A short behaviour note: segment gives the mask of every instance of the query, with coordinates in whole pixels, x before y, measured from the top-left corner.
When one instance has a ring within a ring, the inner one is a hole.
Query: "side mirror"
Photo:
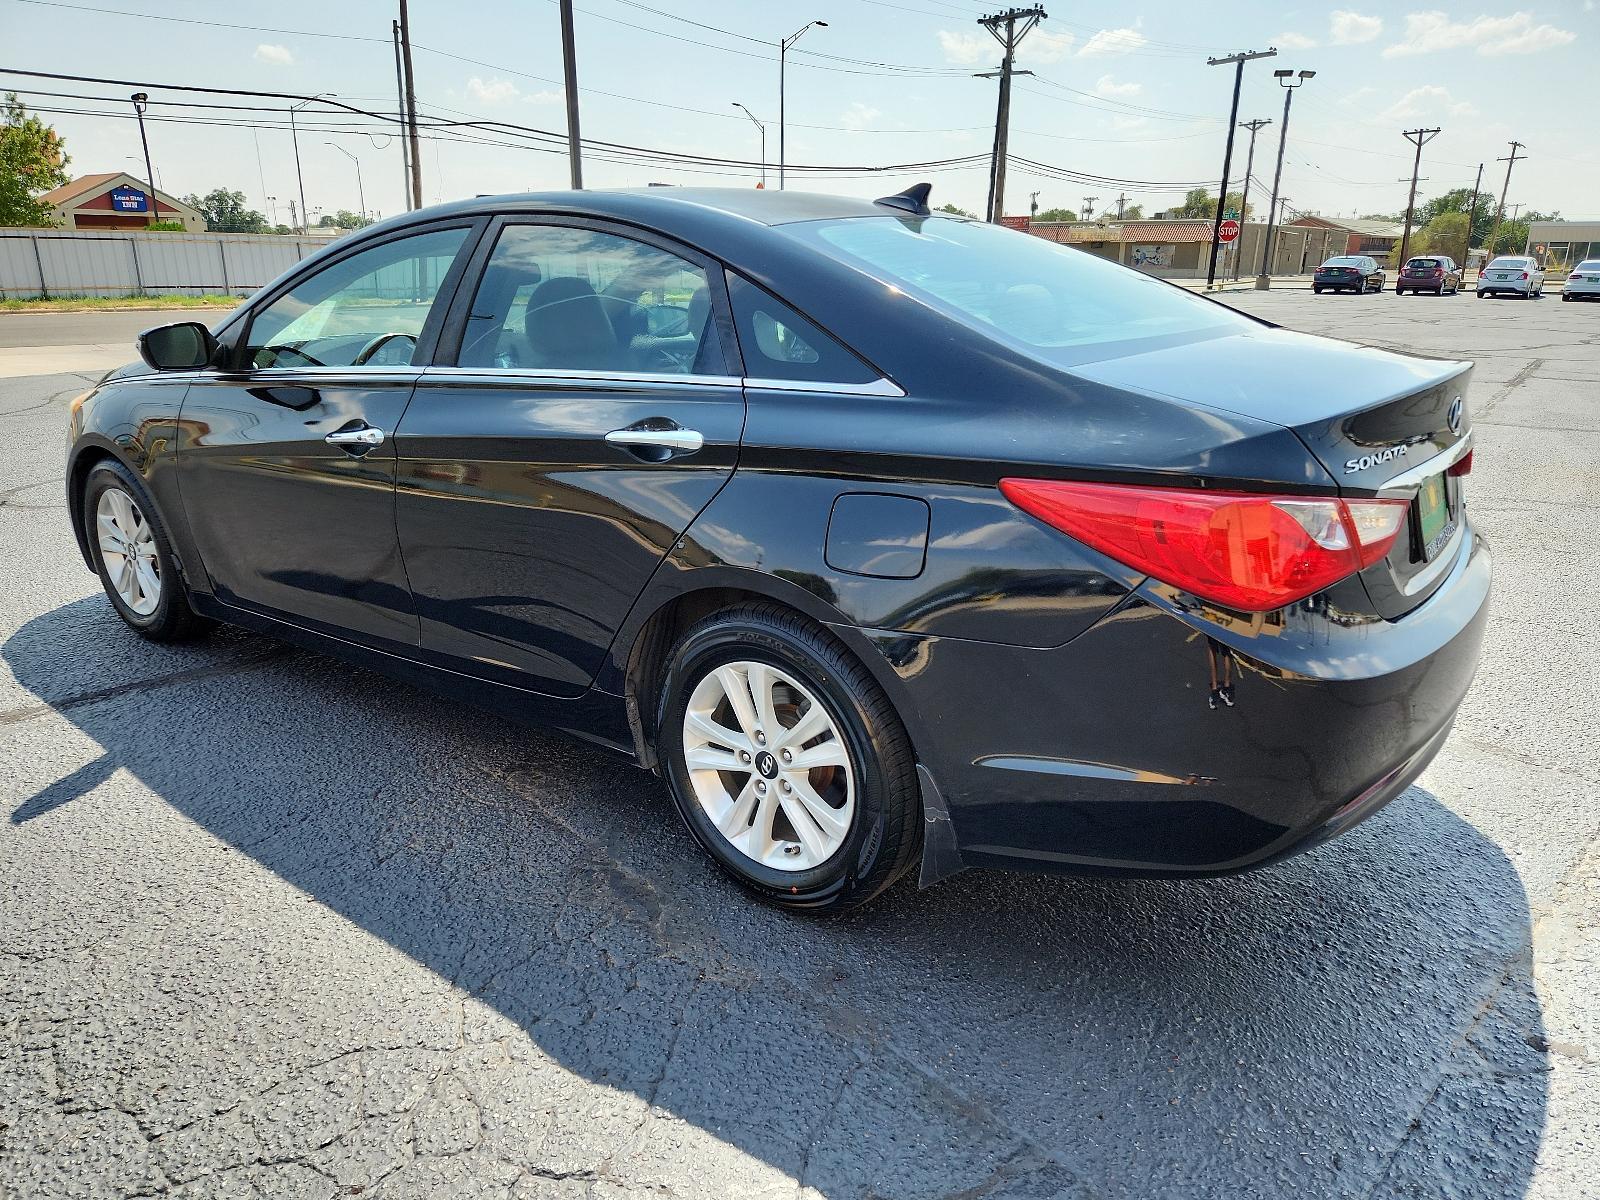
[[[209,330],[200,322],[180,322],[143,331],[138,338],[138,349],[143,360],[156,371],[176,371],[197,369],[208,365],[215,355],[218,344]]]

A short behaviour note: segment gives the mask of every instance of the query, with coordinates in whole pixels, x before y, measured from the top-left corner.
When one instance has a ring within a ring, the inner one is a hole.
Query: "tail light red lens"
[[[1475,450],[1470,450],[1462,457],[1446,469],[1446,474],[1455,477],[1467,476],[1471,471],[1473,458]]]
[[[1009,501],[1036,518],[1135,569],[1208,600],[1242,611],[1270,611],[1310,595],[1384,558],[1403,527],[1409,502],[1402,499],[1346,500],[1338,498],[1218,492],[1067,481],[1003,479],[999,487]]]
[[[1569,280],[1578,280],[1582,278],[1581,274],[1577,272],[1574,272],[1569,275]]]
[[[1529,279],[1531,277],[1527,271],[1523,271],[1521,274],[1521,278],[1525,280]]]

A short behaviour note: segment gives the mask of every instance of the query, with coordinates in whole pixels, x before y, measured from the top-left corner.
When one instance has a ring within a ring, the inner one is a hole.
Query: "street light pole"
[[[306,205],[295,117],[298,110],[316,102],[325,97],[333,97],[337,94],[325,93],[304,100],[297,104],[290,106],[291,134],[293,146],[299,196],[300,230],[302,235],[308,234],[308,211]]]
[[[763,189],[766,185],[766,168],[767,164],[765,134],[765,124],[757,118],[746,106],[739,102],[733,102],[734,107],[741,110],[757,127],[760,133],[761,178],[759,183]]]
[[[1285,91],[1285,99],[1271,201],[1269,205],[1268,224],[1264,233],[1261,264],[1255,286],[1257,290],[1270,290],[1270,267],[1275,232],[1274,217],[1278,202],[1284,156],[1293,92],[1316,75],[1316,71],[1302,70],[1297,73],[1290,69],[1274,71],[1274,76]]]
[[[349,157],[355,165],[358,184],[358,201],[360,205],[360,217],[362,221],[366,221],[366,212],[360,162],[359,158],[354,154],[338,144],[330,142],[324,143]]]
[[[137,92],[130,97],[137,115],[146,169],[146,183],[149,190],[149,201],[147,217],[147,226],[159,220],[159,202],[144,122],[144,111],[149,99],[147,93]]]
[[[813,20],[794,33],[780,41],[779,138],[779,190],[783,190],[785,186],[786,143],[785,132],[785,74],[787,50],[791,47],[812,27],[827,28],[828,22],[820,20]]]

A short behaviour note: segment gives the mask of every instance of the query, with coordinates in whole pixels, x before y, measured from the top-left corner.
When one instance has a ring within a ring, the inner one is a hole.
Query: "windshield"
[[[1330,266],[1359,267],[1363,265],[1364,260],[1358,257],[1335,257],[1328,260],[1322,265]]]
[[[843,263],[916,298],[970,326],[1052,362],[1083,362],[1134,349],[1137,343],[1160,337],[1246,331],[1256,327],[1248,318],[1141,273],[1071,247],[989,224],[942,218],[915,219],[887,216],[796,223],[785,230]]]

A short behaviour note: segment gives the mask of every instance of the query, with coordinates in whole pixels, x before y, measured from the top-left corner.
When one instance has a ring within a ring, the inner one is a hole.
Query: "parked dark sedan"
[[[414,212],[338,241],[258,293],[214,330],[183,322],[141,336],[144,364],[115,371],[72,406],[67,498],[83,554],[126,624],[149,639],[176,640],[220,620],[319,649],[519,719],[555,724],[663,776],[689,829],[716,862],[763,898],[822,911],[865,902],[918,864],[924,885],[969,865],[1166,875],[1231,872],[1274,859],[1342,831],[1404,790],[1440,747],[1476,667],[1489,587],[1489,556],[1465,517],[1468,364],[1419,360],[1278,329],[1161,281],[1032,236],[929,212],[923,185],[875,203],[788,192],[670,189],[485,198]]]
[[[1447,294],[1453,295],[1459,292],[1462,278],[1461,269],[1447,256],[1432,255],[1411,258],[1405,263],[1397,277],[1395,288],[1396,295],[1402,295],[1407,291],[1418,292],[1427,291],[1440,296]]]
[[[1347,290],[1358,294],[1383,291],[1386,278],[1386,273],[1376,260],[1368,256],[1338,256],[1330,259],[1315,269],[1313,281],[1313,291],[1319,295],[1325,290],[1342,291]]]

